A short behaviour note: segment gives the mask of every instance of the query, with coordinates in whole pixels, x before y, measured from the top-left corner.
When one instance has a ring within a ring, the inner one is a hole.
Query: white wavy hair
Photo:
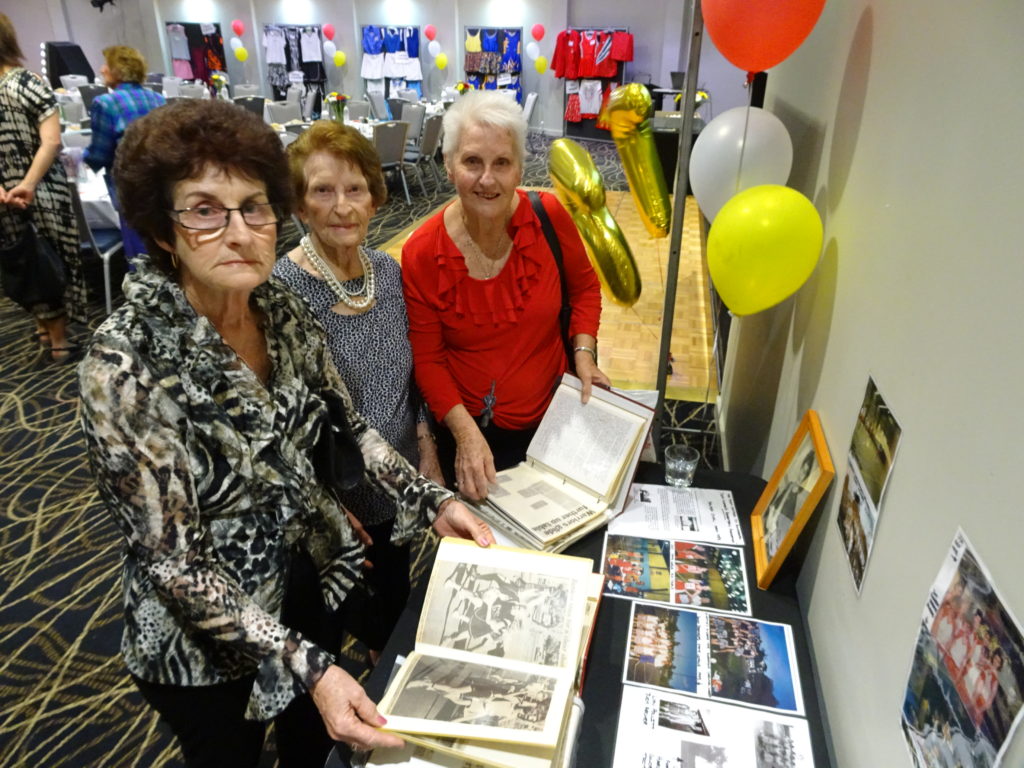
[[[451,156],[458,150],[464,128],[473,125],[492,127],[508,131],[520,168],[525,164],[527,124],[521,108],[515,100],[494,90],[476,90],[468,92],[459,98],[444,114],[442,151],[447,165]]]

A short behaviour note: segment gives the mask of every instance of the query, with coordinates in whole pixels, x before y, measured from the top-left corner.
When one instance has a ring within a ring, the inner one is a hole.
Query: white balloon
[[[539,44],[535,41],[531,41],[526,44],[525,51],[530,60],[535,60],[540,54]]]
[[[723,112],[705,126],[694,143],[689,163],[690,183],[702,213],[712,222],[725,203],[740,191],[756,186],[767,184],[785,185],[791,172],[793,154],[791,138],[782,122],[775,115],[755,107],[745,107],[736,107]]]
[[[231,37],[229,43],[232,50],[236,50],[243,45],[242,41],[239,37],[235,36],[236,37]]]
[[[431,56],[436,58],[441,51],[441,45],[436,39],[429,42],[427,48]]]
[[[323,49],[325,56],[329,59],[333,59],[334,54],[337,50],[336,45],[333,41],[329,40],[325,40],[323,44]]]

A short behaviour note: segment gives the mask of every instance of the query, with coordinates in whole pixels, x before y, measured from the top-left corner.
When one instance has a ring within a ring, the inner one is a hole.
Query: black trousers
[[[374,566],[366,572],[366,581],[375,594],[369,599],[353,595],[351,607],[346,603],[348,621],[346,629],[373,651],[382,651],[406,605],[410,592],[410,548],[408,544],[397,546],[390,542],[395,518],[380,523],[364,527],[373,540],[373,545],[366,550],[366,559]],[[357,607],[356,603],[365,599],[364,605]]]
[[[183,686],[152,683],[133,676],[133,680],[145,699],[158,713],[179,741],[187,768],[253,768],[258,764],[265,739],[266,724],[245,719],[244,715],[255,677],[250,675],[238,680],[209,686]],[[306,638],[334,654],[339,650],[349,608],[348,600],[340,611],[330,612],[323,603],[315,567],[309,557],[304,552],[294,555],[283,604],[282,623],[303,633]],[[274,720],[279,766],[283,768],[322,768],[334,744],[309,693],[297,697]]]
[[[492,423],[485,427],[481,427],[481,431],[492,453],[496,472],[513,467],[525,460],[527,449],[536,431],[536,427],[520,430],[511,430],[500,428]],[[445,425],[438,423],[435,432],[439,461],[448,488],[454,488],[456,444],[453,435]]]

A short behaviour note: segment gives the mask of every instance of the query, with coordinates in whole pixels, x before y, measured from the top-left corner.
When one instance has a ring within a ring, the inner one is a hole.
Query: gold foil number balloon
[[[549,154],[549,171],[556,193],[570,214],[579,231],[591,261],[607,295],[618,304],[631,307],[639,298],[641,291],[641,280],[635,260],[619,227],[606,205],[603,181],[589,153],[576,142],[563,138],[553,141]]]
[[[652,113],[652,101],[648,89],[640,84],[634,83],[617,87],[612,93],[607,106],[607,119],[626,174],[632,196],[647,230],[652,237],[660,238],[668,234],[671,222],[671,211],[663,169],[656,150],[649,117]]]

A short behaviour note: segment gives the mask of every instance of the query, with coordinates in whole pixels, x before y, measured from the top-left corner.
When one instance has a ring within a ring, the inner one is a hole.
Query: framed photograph
[[[834,468],[817,413],[809,409],[804,415],[795,433],[754,509],[751,520],[758,588],[767,589],[793,546],[834,476]]]

